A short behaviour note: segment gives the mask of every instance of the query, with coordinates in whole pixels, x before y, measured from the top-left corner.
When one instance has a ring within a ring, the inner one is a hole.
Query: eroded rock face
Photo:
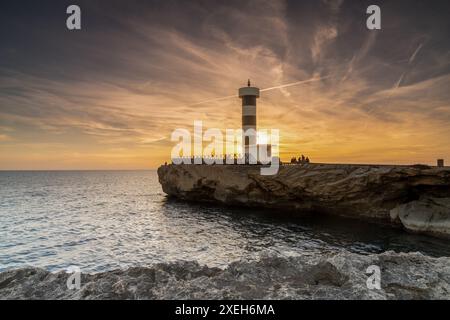
[[[299,213],[329,214],[367,219],[376,219],[402,225],[408,230],[438,236],[448,236],[450,232],[448,220],[450,216],[448,202],[450,198],[450,168],[438,168],[395,166],[341,165],[311,164],[307,165],[289,165],[281,166],[277,176],[262,176],[258,166],[217,165],[213,166],[199,165],[173,165],[161,166],[158,170],[159,180],[165,193],[184,200],[215,202],[231,205],[285,209],[294,210]]]
[[[148,268],[140,267],[82,276],[80,290],[67,290],[66,282],[69,275],[64,272],[52,273],[36,268],[30,268],[0,272],[0,299],[450,299],[450,258],[432,258],[416,253],[400,254],[392,252],[366,256],[345,252],[333,255],[317,257],[293,257],[289,258],[267,257],[255,262],[234,262],[224,269],[203,267],[194,262],[180,262],[169,264],[157,264]],[[368,275],[365,270],[372,265],[378,265],[381,270],[381,289],[368,289],[367,284]]]
[[[391,211],[391,219],[399,219],[406,228],[413,231],[438,235],[445,236],[450,238],[450,198],[424,198],[416,201],[412,201],[398,206]]]

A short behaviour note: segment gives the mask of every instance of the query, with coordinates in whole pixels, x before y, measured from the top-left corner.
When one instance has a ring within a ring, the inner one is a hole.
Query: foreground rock
[[[450,237],[450,168],[431,168],[424,166],[391,166],[311,164],[307,165],[287,165],[281,166],[278,174],[274,176],[261,176],[259,166],[217,165],[213,166],[199,165],[171,165],[161,166],[157,171],[164,193],[185,200],[211,202],[233,205],[294,210],[300,214],[307,213],[319,214],[321,213],[365,219],[373,219],[403,225],[407,230],[443,237]]]
[[[81,276],[81,290],[68,290],[66,284],[68,274],[61,272],[55,274],[36,268],[30,268],[8,271],[0,273],[0,299],[450,299],[450,258],[432,258],[416,253],[400,254],[392,252],[366,256],[344,252],[337,254],[318,258],[304,257],[280,258],[268,257],[256,262],[234,262],[225,269],[203,267],[194,262],[181,262],[169,264],[158,264],[148,268],[140,267]],[[366,283],[369,275],[364,274],[369,265],[378,265],[381,269],[381,289],[368,289]]]

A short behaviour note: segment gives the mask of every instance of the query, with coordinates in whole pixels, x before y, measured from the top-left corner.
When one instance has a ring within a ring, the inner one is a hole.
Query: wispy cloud
[[[378,161],[407,162],[411,160],[404,153],[408,146],[416,152],[417,161],[429,162],[437,155],[448,156],[450,118],[449,113],[448,75],[450,71],[448,38],[443,17],[428,17],[424,7],[423,31],[411,30],[407,13],[397,3],[385,3],[383,11],[402,18],[394,21],[384,18],[382,32],[368,31],[364,26],[365,4],[346,1],[280,1],[256,0],[243,3],[239,1],[186,1],[143,2],[134,0],[126,5],[115,1],[104,7],[100,2],[80,2],[86,13],[86,29],[79,33],[71,33],[53,26],[56,16],[38,15],[41,27],[26,34],[16,22],[8,32],[16,37],[6,37],[0,55],[0,130],[1,166],[9,168],[20,162],[21,166],[66,164],[71,167],[96,167],[109,158],[108,167],[139,167],[156,166],[170,156],[170,132],[176,128],[190,128],[194,120],[203,120],[206,127],[238,128],[242,117],[236,88],[246,84],[248,78],[263,91],[258,103],[258,123],[260,127],[280,129],[283,156],[305,152],[320,161]],[[27,24],[22,8],[13,8],[11,13],[3,12],[5,22],[13,21],[8,16]],[[34,151],[27,161],[22,158],[26,149]]]

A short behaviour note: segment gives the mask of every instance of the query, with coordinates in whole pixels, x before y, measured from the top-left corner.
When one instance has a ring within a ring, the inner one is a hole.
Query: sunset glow
[[[450,70],[449,23],[444,13],[429,13],[425,2],[419,7],[407,8],[393,1],[385,4],[382,31],[370,31],[365,28],[365,2],[315,1],[314,5],[292,1],[209,1],[202,2],[164,1],[157,8],[139,1],[133,6],[123,2],[100,7],[89,1],[78,1],[84,12],[83,29],[78,32],[66,31],[63,21],[65,1],[58,5],[38,7],[32,12],[14,6],[0,13],[2,22],[11,22],[12,28],[0,30],[3,40],[0,55],[0,169],[153,169],[168,160],[174,143],[170,141],[171,132],[179,127],[192,130],[193,120],[202,120],[205,128],[240,129],[241,107],[237,91],[250,77],[255,85],[262,89],[257,111],[258,129],[280,129],[280,153],[283,160],[306,153],[314,162],[414,164],[418,163],[435,164],[437,158],[450,159]],[[236,7],[252,8],[252,19]],[[33,21],[34,27],[24,27],[21,21]],[[423,15],[419,29],[415,11]]]

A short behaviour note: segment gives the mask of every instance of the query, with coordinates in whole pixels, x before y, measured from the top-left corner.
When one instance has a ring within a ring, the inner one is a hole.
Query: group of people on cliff
[[[219,160],[219,157],[205,157],[194,156],[190,157],[178,157],[176,163],[193,164],[209,164],[218,163],[214,160]],[[306,156],[302,155],[297,158],[292,156],[290,163],[293,164],[309,164],[310,162],[309,157],[304,157]],[[229,158],[227,162],[227,157],[223,156],[222,161],[223,164],[230,164],[229,159],[231,158],[233,160],[233,164],[241,164],[242,159],[238,156],[234,155]],[[280,160],[279,160],[280,165],[284,163]],[[259,160],[256,164],[260,164]],[[164,165],[168,164],[166,161]],[[172,159],[172,165],[174,162]]]
[[[292,157],[291,160],[291,164],[306,164],[310,163],[310,161],[309,157],[305,157],[303,154],[297,159],[296,157]]]
[[[218,163],[214,160],[222,160],[224,164],[229,164],[229,159],[231,158],[234,164],[242,164],[239,160],[243,160],[237,154],[233,156],[229,157],[228,162],[226,156],[218,157],[210,156],[212,157],[191,156],[193,157],[179,157],[176,162],[178,163],[191,164],[209,164]],[[290,163],[293,164],[310,164],[310,159],[306,156],[302,155],[297,158],[292,156]],[[280,161],[279,162],[280,164],[284,164]],[[257,164],[260,164],[259,160]],[[174,161],[171,162],[174,164]],[[164,164],[167,165],[167,162]]]

